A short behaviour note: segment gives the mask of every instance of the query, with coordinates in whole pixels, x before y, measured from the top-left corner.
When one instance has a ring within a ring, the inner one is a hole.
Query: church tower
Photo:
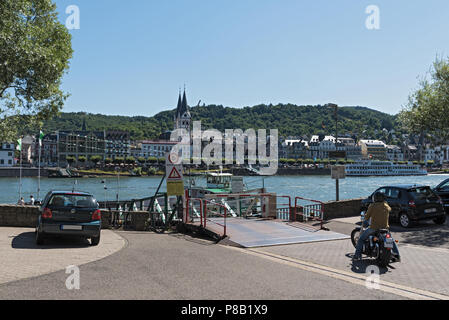
[[[181,92],[179,92],[178,103],[175,117],[174,122],[174,129],[185,129],[189,132],[190,132],[191,124],[191,116],[189,108],[187,103],[186,92],[184,88],[184,92],[182,98],[181,97]]]

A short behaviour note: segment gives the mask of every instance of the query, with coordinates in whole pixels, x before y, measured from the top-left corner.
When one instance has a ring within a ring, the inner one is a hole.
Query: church
[[[180,90],[179,93],[177,107],[173,120],[174,120],[173,131],[179,129],[184,129],[191,133],[191,128],[192,118],[188,104],[185,89],[182,95]],[[159,138],[161,140],[165,140],[169,141],[172,131],[163,132]]]

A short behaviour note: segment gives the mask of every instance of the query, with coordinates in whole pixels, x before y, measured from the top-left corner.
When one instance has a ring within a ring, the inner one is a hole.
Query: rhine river
[[[41,178],[41,199],[49,190],[71,190],[75,186],[75,190],[91,192],[100,202],[106,199],[110,201],[115,200],[118,192],[119,200],[137,199],[152,196],[160,182],[161,177],[119,177],[108,177],[104,178],[55,179]],[[244,183],[251,189],[265,186],[268,192],[275,192],[279,195],[297,196],[324,201],[334,201],[336,196],[335,187],[335,181],[329,176],[273,176],[264,178],[258,177],[244,177]],[[367,197],[380,186],[403,183],[420,184],[428,185],[432,187],[449,178],[449,174],[439,175],[396,177],[349,177],[340,181],[340,199],[349,199]],[[9,204],[17,203],[19,196],[19,178],[0,178],[0,203]],[[38,178],[22,178],[22,196],[28,202],[31,194],[38,199]],[[196,178],[196,186],[204,186],[205,182],[204,178]],[[161,188],[162,193],[166,188],[165,181]]]

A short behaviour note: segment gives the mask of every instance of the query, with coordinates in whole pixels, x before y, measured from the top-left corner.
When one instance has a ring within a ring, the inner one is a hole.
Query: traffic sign
[[[183,168],[180,157],[175,153],[168,152],[166,155],[166,170],[167,188],[167,192],[168,196],[183,196],[184,194],[183,172]]]
[[[167,178],[167,179],[172,180],[177,180],[182,179],[182,176],[181,175],[176,167],[177,166],[173,166],[173,167],[170,173]]]

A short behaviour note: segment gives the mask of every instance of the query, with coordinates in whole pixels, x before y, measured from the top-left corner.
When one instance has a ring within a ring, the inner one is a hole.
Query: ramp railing
[[[219,226],[223,228],[223,236],[226,237],[226,220],[228,213],[226,206],[216,202],[205,199],[203,199],[203,218],[204,228],[206,228],[208,223],[212,223]],[[222,217],[223,221],[222,223],[212,218],[219,218]]]
[[[291,220],[292,208],[291,202],[291,197],[289,196],[277,196],[277,198],[288,199],[288,203],[281,203],[277,205],[276,212],[276,219],[285,220]]]
[[[309,220],[315,220],[320,222],[322,228],[324,219],[324,213],[323,202],[317,200],[309,199],[301,197],[295,197],[295,205],[293,215],[293,221],[298,221],[298,215],[301,217],[303,222],[307,222]]]

